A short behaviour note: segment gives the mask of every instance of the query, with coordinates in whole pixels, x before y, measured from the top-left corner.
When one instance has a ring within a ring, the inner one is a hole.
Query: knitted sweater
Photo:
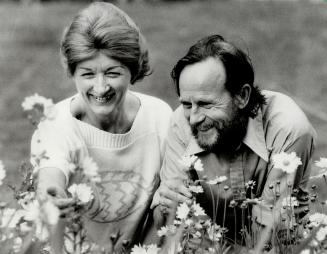
[[[170,107],[164,102],[156,98],[143,94],[132,92],[140,100],[140,107],[130,130],[123,134],[113,134],[99,129],[73,117],[70,111],[71,97],[56,104],[57,114],[55,120],[47,120],[40,123],[32,138],[31,153],[37,155],[45,151],[48,158],[37,164],[33,155],[31,160],[37,170],[44,168],[58,168],[66,175],[67,185],[71,184],[73,176],[69,170],[69,163],[80,165],[86,156],[90,156],[98,164],[101,182],[93,185],[94,199],[88,213],[88,217],[86,225],[87,231],[91,239],[101,245],[107,245],[112,234],[119,236],[114,249],[119,251],[123,242],[128,241],[131,246],[142,238],[141,232],[153,194],[159,182],[158,174],[162,163],[165,144],[164,140],[168,131],[169,121],[172,112]]]

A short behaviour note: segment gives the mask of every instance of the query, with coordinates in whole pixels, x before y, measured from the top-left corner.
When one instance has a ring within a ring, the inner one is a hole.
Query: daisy
[[[327,225],[327,215],[320,213],[315,213],[309,216],[310,225],[315,226],[313,227],[318,227],[320,224]]]
[[[45,117],[49,119],[53,119],[56,115],[56,110],[52,100],[39,95],[37,93],[33,95],[25,98],[22,104],[23,110],[25,111],[29,111],[35,109],[42,112],[42,113]]]
[[[188,207],[186,203],[184,203],[180,204],[177,208],[176,215],[177,218],[181,220],[186,219],[190,211],[190,208]]]
[[[204,191],[202,187],[203,186],[196,185],[198,186],[194,185],[190,185],[188,188],[191,192],[196,193],[203,193]]]
[[[206,215],[204,210],[198,203],[194,202],[192,206],[192,208],[194,211],[194,215],[197,216],[202,216]]]
[[[316,234],[316,236],[317,240],[321,242],[321,241],[325,240],[325,239],[327,235],[327,227],[321,227]]]
[[[132,248],[131,253],[132,254],[147,254],[146,248],[142,246],[139,244],[140,245],[136,245]]]
[[[158,254],[160,250],[160,248],[158,248],[158,246],[154,244],[151,244],[147,246],[147,254]]]
[[[182,156],[181,160],[179,160],[180,163],[189,170],[194,163],[195,163],[198,158],[197,156],[193,155],[189,156]]]
[[[194,164],[194,169],[197,171],[203,171],[204,169],[203,170],[203,165],[200,159],[198,158]]]
[[[165,236],[169,233],[169,227],[168,226],[164,226],[162,227],[157,231],[157,235],[160,237]]]
[[[215,176],[217,177],[212,180],[207,181],[206,183],[210,185],[214,185],[219,184],[227,180],[227,177],[225,176]]]
[[[71,193],[72,197],[83,203],[87,203],[93,199],[93,195],[92,192],[91,187],[83,183],[81,184],[73,184],[68,188],[68,192]]]
[[[294,172],[298,167],[300,165],[302,165],[301,159],[298,157],[297,157],[295,152],[288,154],[284,152],[282,152],[278,154],[274,154],[272,157],[272,161],[275,168],[279,168],[280,169],[288,174],[290,174]]]

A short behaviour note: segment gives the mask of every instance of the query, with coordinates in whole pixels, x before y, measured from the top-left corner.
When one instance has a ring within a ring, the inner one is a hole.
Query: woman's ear
[[[239,93],[235,95],[235,97],[236,105],[237,105],[239,109],[244,109],[247,105],[249,101],[250,95],[252,90],[250,85],[248,84],[244,84]]]

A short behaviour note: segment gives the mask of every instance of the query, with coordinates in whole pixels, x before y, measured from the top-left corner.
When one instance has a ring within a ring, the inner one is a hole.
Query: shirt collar
[[[246,135],[245,136],[243,140],[243,143],[248,146],[251,150],[267,162],[268,162],[268,150],[266,146],[262,120],[262,113],[260,109],[257,116],[253,119],[254,118],[249,118]],[[189,144],[186,149],[185,154],[186,155],[191,155],[200,153],[205,151],[198,144],[196,140],[192,135]]]

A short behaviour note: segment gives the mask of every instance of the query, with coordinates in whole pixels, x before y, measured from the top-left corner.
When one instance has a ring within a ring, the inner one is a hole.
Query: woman
[[[143,37],[135,23],[121,10],[109,3],[95,2],[79,13],[65,32],[61,46],[63,62],[77,89],[77,94],[56,104],[57,114],[56,119],[43,121],[39,126],[32,139],[32,154],[45,149],[48,158],[34,164],[38,173],[38,181],[37,188],[39,195],[52,195],[56,204],[63,209],[72,205],[72,200],[68,199],[65,191],[71,182],[74,175],[70,169],[70,164],[81,165],[84,158],[90,156],[98,164],[101,181],[95,185],[93,190],[94,198],[88,208],[86,228],[91,239],[97,243],[108,248],[114,248],[116,253],[121,253],[129,249],[136,243],[140,242],[145,235],[142,231],[152,197],[158,182],[158,173],[162,162],[164,142],[172,109],[161,100],[147,95],[130,91],[129,87],[149,74],[148,54]]]

